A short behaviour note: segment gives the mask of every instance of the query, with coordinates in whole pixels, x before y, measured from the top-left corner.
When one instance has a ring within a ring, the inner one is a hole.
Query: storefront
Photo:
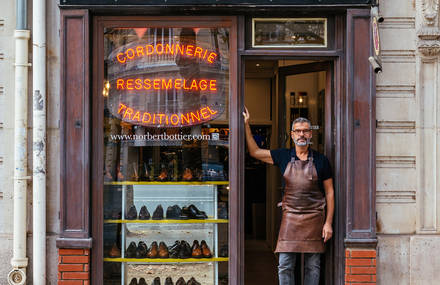
[[[329,157],[333,166],[336,195],[336,215],[334,221],[334,236],[325,253],[322,284],[344,284],[346,252],[352,249],[376,249],[375,194],[375,78],[368,59],[373,53],[370,8],[374,1],[315,0],[311,1],[198,1],[145,1],[127,0],[113,1],[61,0],[61,16],[61,212],[61,233],[57,243],[61,258],[67,249],[83,249],[92,284],[146,284],[153,284],[159,277],[163,285],[168,276],[176,283],[181,277],[190,284],[245,284],[245,151],[242,115],[244,104],[253,106],[255,117],[262,117],[259,107],[269,105],[267,118],[255,124],[270,127],[272,140],[268,146],[285,147],[289,144],[285,137],[292,119],[308,107],[307,99],[316,109],[308,109],[317,126],[315,146]],[[316,96],[306,92],[292,92],[289,77],[316,72]],[[253,98],[247,85],[258,84],[264,71],[251,69],[268,63],[272,66],[268,80],[268,97]],[[267,240],[276,240],[276,210],[265,209],[272,229],[267,231]]]

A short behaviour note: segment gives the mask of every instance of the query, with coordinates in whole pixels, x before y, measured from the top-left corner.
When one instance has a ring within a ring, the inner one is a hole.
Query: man
[[[294,285],[294,271],[297,253],[304,253],[305,259],[305,285],[318,285],[320,272],[320,254],[324,252],[324,245],[332,236],[332,223],[334,212],[334,191],[330,164],[326,157],[309,147],[312,136],[311,123],[307,118],[297,118],[292,125],[291,136],[296,147],[290,149],[284,149],[268,150],[259,148],[253,138],[249,124],[250,115],[245,107],[244,117],[247,145],[251,156],[264,162],[277,165],[283,174],[285,184],[282,202],[282,220],[275,252],[279,253],[279,259],[278,272],[280,285]]]

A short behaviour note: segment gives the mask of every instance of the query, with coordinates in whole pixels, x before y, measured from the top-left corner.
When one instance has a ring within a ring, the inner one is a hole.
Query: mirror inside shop
[[[103,238],[104,284],[155,285],[164,284],[169,285],[228,284],[228,269],[229,135],[228,112],[229,82],[229,32],[227,28],[149,28],[113,28],[104,30],[104,133]]]

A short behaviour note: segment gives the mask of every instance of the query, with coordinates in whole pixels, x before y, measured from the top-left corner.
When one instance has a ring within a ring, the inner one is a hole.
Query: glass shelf
[[[104,185],[228,185],[230,181],[166,181],[162,182],[152,181],[116,181],[112,182],[104,182]]]
[[[188,224],[209,223],[227,223],[230,221],[226,219],[200,219],[174,220],[121,220],[115,220],[107,219],[103,221],[105,222],[103,223],[115,223],[117,224],[122,223],[120,224],[136,223],[143,224],[141,223],[152,224],[158,224],[162,223],[169,224]]]
[[[218,262],[226,262],[230,259],[227,257],[215,257],[213,258],[189,258],[185,259],[165,258],[144,258],[140,259],[134,258],[104,258],[103,260],[106,262],[115,262],[136,263],[185,263]]]

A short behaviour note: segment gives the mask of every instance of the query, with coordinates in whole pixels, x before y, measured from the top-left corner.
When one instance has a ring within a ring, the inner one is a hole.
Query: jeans
[[[289,252],[285,253],[281,252],[283,253],[279,253],[279,262],[278,269],[279,281],[279,285],[295,285],[295,279],[294,275],[296,259],[297,254]],[[304,276],[304,285],[319,285],[320,269],[320,261],[321,253],[304,253],[304,265],[305,269]]]

